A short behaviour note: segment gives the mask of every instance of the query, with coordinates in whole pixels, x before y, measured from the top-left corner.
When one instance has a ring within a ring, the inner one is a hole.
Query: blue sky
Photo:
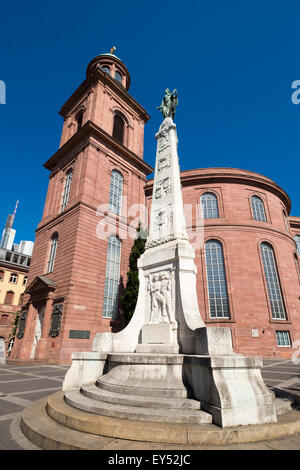
[[[94,1],[52,1],[48,3],[14,1],[1,6],[1,50],[0,79],[6,83],[6,105],[0,105],[1,165],[1,180],[0,231],[4,225],[7,215],[13,211],[16,200],[20,200],[14,226],[17,231],[16,242],[22,239],[34,240],[34,232],[41,217],[48,184],[48,172],[42,165],[58,148],[63,120],[58,114],[60,107],[84,79],[87,64],[96,55],[107,52],[114,45],[118,46],[115,53],[127,66],[131,75],[130,94],[145,107],[151,117],[145,128],[145,160],[154,166],[156,146],[154,135],[161,123],[161,114],[155,109],[160,104],[165,88],[177,88],[179,97],[176,119],[179,141],[179,153],[181,169],[212,167],[234,167],[258,172],[276,181],[289,195],[292,201],[292,215],[300,215],[299,175],[300,165],[300,106],[292,103],[292,81],[300,80],[299,29],[300,5],[297,1],[239,0],[191,1],[156,1],[146,2],[133,0],[108,2]]]

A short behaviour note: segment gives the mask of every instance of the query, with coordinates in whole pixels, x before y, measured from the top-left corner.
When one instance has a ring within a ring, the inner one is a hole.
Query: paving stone
[[[34,390],[38,390],[44,388],[51,388],[53,387],[55,383],[60,383],[55,381],[47,379],[37,379],[33,378],[32,380],[27,380],[22,382],[18,382],[17,386],[16,386],[12,383],[0,384],[0,389],[2,393],[10,393],[17,392]]]
[[[27,399],[33,402],[47,396],[52,393],[56,393],[54,392],[57,391],[61,389],[61,387],[56,387],[58,388],[53,388],[52,390],[44,391],[39,391],[28,393],[21,394],[19,395],[18,393],[18,397],[23,397],[21,398]]]
[[[0,398],[0,416],[6,414],[15,412],[20,411],[24,408],[23,406],[13,403],[4,399]]]

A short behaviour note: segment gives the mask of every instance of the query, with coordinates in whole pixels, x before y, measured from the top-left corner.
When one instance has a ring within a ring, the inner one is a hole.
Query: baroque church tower
[[[43,215],[36,231],[36,238],[25,297],[20,318],[19,327],[11,358],[26,360],[45,360],[51,363],[70,363],[72,352],[90,350],[95,333],[101,331],[118,331],[124,326],[119,301],[126,279],[129,256],[137,224],[137,213],[128,218],[128,209],[136,205],[145,205],[145,190],[146,178],[153,170],[143,159],[144,126],[150,117],[143,107],[129,94],[130,76],[126,66],[113,54],[103,54],[96,57],[87,65],[86,78],[62,107],[59,113],[64,119],[60,147],[43,166],[50,171],[48,190]]]

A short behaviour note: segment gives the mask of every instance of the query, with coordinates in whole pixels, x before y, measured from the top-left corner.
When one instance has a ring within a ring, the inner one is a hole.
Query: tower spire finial
[[[113,46],[110,50],[110,54],[114,54],[115,49],[116,51],[116,46]]]

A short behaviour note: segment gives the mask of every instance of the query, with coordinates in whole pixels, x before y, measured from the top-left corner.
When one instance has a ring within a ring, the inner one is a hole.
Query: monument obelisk
[[[177,92],[167,89],[160,107],[164,119],[156,135],[157,147],[149,233],[145,251],[138,261],[139,273],[139,291],[135,311],[127,327],[119,333],[99,333],[95,336],[92,352],[72,354],[72,365],[65,378],[63,389],[68,394],[69,390],[81,388],[85,384],[96,383],[101,388],[123,394],[128,394],[132,408],[138,407],[135,415],[144,420],[139,410],[137,396],[169,397],[171,401],[177,397],[193,398],[201,403],[201,410],[191,417],[183,413],[180,419],[194,419],[198,422],[213,422],[223,427],[229,426],[276,422],[277,418],[271,395],[262,379],[260,371],[262,364],[261,358],[243,356],[233,353],[230,327],[206,327],[201,317],[197,303],[195,254],[187,236],[183,206],[177,145],[178,141],[174,119],[176,106],[178,102]],[[172,420],[179,419],[175,411]]]
[[[163,115],[164,119],[156,135],[157,147],[149,233],[147,240],[145,253],[139,258],[139,292],[136,308],[130,323],[124,330],[117,334],[101,333],[95,338],[95,347],[102,350],[135,352],[176,353],[196,353],[194,331],[205,326],[198,309],[196,289],[196,268],[194,260],[194,251],[188,239],[184,214],[180,176],[179,160],[177,150],[178,143],[176,126],[173,120],[178,99],[176,89],[172,93],[167,88],[160,109]]]

